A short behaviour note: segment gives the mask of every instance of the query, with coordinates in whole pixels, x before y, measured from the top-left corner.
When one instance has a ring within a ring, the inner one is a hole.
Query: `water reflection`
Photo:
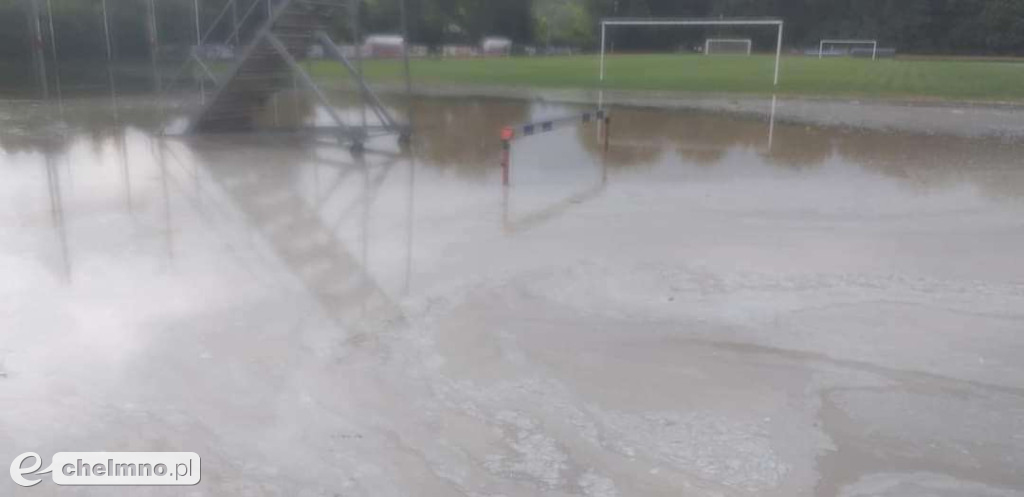
[[[957,183],[970,182],[993,194],[1024,196],[1024,174],[1017,165],[1024,150],[1024,143],[1020,139],[980,138],[919,134],[848,128],[811,126],[798,123],[776,122],[773,112],[764,120],[698,111],[668,111],[655,109],[613,108],[612,146],[607,158],[608,167],[615,169],[646,167],[670,164],[710,167],[720,164],[731,154],[752,152],[742,160],[752,166],[758,163],[789,169],[812,170],[834,161],[863,168],[889,177],[910,180],[920,186],[951,186]],[[602,151],[599,139],[587,130],[581,128],[577,133],[578,142],[594,157],[599,157]]]
[[[415,138],[418,145],[417,157],[426,164],[444,170],[448,170],[465,177],[482,178],[488,174],[488,166],[493,166],[496,162],[500,148],[499,133],[503,127],[527,121],[531,111],[531,103],[517,100],[439,99],[418,99],[411,102],[406,113],[416,118]]]
[[[710,167],[723,163],[730,154],[752,152],[755,156],[744,160],[790,169],[812,170],[834,160],[854,164],[896,178],[913,178],[921,184],[938,185],[967,180],[982,183],[988,191],[1017,195],[1024,189],[1014,167],[1022,149],[1021,142],[992,138],[972,138],[806,125],[774,119],[777,101],[774,97],[761,118],[703,111],[613,107],[612,148],[605,157],[599,136],[589,127],[579,127],[575,139],[551,146],[551,156],[573,155],[572,149],[581,146],[596,164],[601,159],[611,170],[643,168],[665,163]],[[492,174],[499,150],[496,137],[501,127],[527,121],[533,116],[559,108],[548,103],[498,99],[417,98],[396,107],[406,116],[416,117],[417,158],[424,166],[449,171],[463,178],[483,181]],[[61,132],[99,144],[122,135],[125,127],[152,130],[161,129],[160,119],[171,118],[141,102],[110,96],[109,106],[83,101],[68,101]],[[60,154],[60,143],[40,147],[34,136],[37,130],[54,128],[41,107],[27,104],[9,104],[0,114],[6,125],[0,133],[0,146],[6,153],[43,149]],[[277,115],[277,123],[301,124],[315,121],[316,108],[306,99],[287,92],[281,96],[285,112]],[[355,108],[353,99],[339,97],[339,108],[348,112]],[[566,112],[586,106],[564,105]],[[125,166],[125,182],[130,186],[130,173]],[[126,194],[126,204],[131,208],[130,193]]]
[[[45,153],[44,157],[51,214],[53,225],[59,245],[61,275],[65,281],[70,282],[72,275],[64,208],[63,191],[60,177],[61,173],[53,153]]]
[[[404,319],[391,293],[385,290],[371,269],[371,217],[384,185],[400,165],[411,163],[406,156],[396,153],[353,154],[338,146],[320,142],[284,143],[271,150],[250,143],[198,142],[189,145],[194,157],[217,186],[245,218],[247,224],[259,238],[316,299],[327,314],[350,329],[362,330],[365,326],[395,325]],[[411,253],[403,256],[406,264],[403,288],[410,287]],[[414,184],[411,178],[407,183],[410,206]],[[411,234],[406,233],[406,250],[411,252]],[[404,224],[411,230],[411,219]],[[411,207],[405,212],[411,216]]]
[[[167,268],[188,251],[187,233],[197,218],[213,224],[220,209],[237,211],[331,312],[347,311],[353,298],[364,309],[379,308],[382,316],[396,316],[391,296],[407,293],[411,287],[416,218],[435,206],[415,201],[420,180],[431,186],[452,180],[451,203],[477,195],[492,195],[490,205],[498,210],[498,129],[542,113],[559,111],[559,106],[525,101],[439,98],[412,100],[408,113],[417,117],[413,150],[402,154],[390,138],[378,152],[356,157],[335,146],[297,140],[269,143],[261,138],[162,139],[147,131],[153,110],[112,100],[94,101],[91,112],[84,102],[68,102],[65,129],[55,130],[26,107],[7,107],[1,118],[20,123],[0,130],[0,174],[8,185],[40,183],[35,191],[47,201],[18,207],[47,213],[46,263],[60,279],[73,282],[82,241],[93,227],[76,223],[75,213],[101,211],[133,230],[146,225],[159,237],[159,258]],[[759,170],[786,170],[808,175],[827,168],[867,170],[911,192],[970,186],[992,198],[1024,197],[1024,171],[1019,167],[1024,145],[1018,140],[929,135],[807,125],[774,120],[772,112],[753,118],[703,112],[615,107],[611,145],[606,153],[594,126],[583,126],[549,138],[516,142],[513,169],[520,168],[532,182],[515,187],[499,208],[506,233],[517,233],[567,214],[573,206],[595,201],[622,177],[644,178],[649,170],[705,172],[717,170],[734,179]],[[376,252],[370,242],[381,208],[399,219],[386,222],[398,248],[381,271],[371,270]],[[111,115],[108,104],[117,106],[116,122],[89,119],[88,115]],[[389,190],[404,192],[387,207],[381,204]],[[33,179],[20,179],[28,168],[46,173]],[[378,284],[376,273],[387,274],[388,284]],[[104,207],[115,204],[118,214]]]

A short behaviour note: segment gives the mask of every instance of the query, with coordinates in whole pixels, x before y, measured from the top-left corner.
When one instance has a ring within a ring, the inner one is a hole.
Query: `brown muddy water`
[[[59,123],[54,109],[14,102],[2,106],[0,173],[0,461],[31,450],[47,461],[58,451],[189,451],[202,456],[202,482],[195,487],[75,488],[44,482],[28,490],[3,477],[1,495],[618,496],[1024,496],[1024,142],[1011,139],[899,133],[841,126],[810,126],[786,120],[692,111],[613,108],[611,143],[605,154],[597,127],[587,124],[517,141],[511,150],[511,188],[500,187],[498,131],[502,126],[574,112],[583,107],[515,100],[435,98],[395,106],[416,123],[412,146],[402,150],[391,137],[375,140],[363,156],[329,143],[282,135],[163,137],[155,132],[173,118],[148,102],[93,100],[68,101]]]

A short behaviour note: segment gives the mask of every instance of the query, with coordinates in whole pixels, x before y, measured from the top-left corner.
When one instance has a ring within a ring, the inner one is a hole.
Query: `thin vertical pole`
[[[112,48],[110,36],[110,32],[107,5],[107,0],[101,0],[101,4],[105,41],[106,53],[108,62],[112,61]]]
[[[46,66],[44,50],[44,43],[40,19],[41,15],[39,9],[38,0],[29,0],[29,27],[31,31],[31,35],[33,62],[37,71],[37,75],[42,92],[42,96],[44,100],[49,100],[49,85],[46,73]]]
[[[234,50],[237,50],[238,40],[238,25],[237,4],[237,0],[228,0],[231,2],[232,20],[232,30],[234,37]]]
[[[196,38],[196,42],[197,48],[202,42],[202,38],[200,22],[200,13],[199,0],[193,0],[194,8],[194,19]]]
[[[55,230],[56,230],[61,248],[61,253],[65,282],[71,282],[71,264],[70,260],[66,225],[63,208],[62,191],[60,180],[60,172],[54,161],[51,153],[45,153],[44,157],[47,174],[49,191],[51,206],[51,214]]]
[[[502,179],[502,184],[504,187],[508,187],[510,183],[510,155],[511,141],[515,135],[515,131],[509,127],[502,128],[501,135],[502,148],[501,157]]]
[[[873,50],[872,61],[877,60],[877,41],[875,42],[873,42]]]
[[[407,24],[406,0],[399,0],[400,6],[400,18],[402,35],[403,39],[402,52],[404,67],[404,73],[406,90],[407,94],[411,94],[411,82],[410,67],[408,51],[408,46],[409,42]]]
[[[506,187],[509,186],[510,178],[510,142],[507,140],[503,140],[502,145],[502,157],[501,161],[502,173],[502,185]]]
[[[202,41],[202,35],[200,21],[200,13],[199,0],[194,0],[194,16],[196,40],[196,45],[193,51],[193,56],[198,60],[200,57]],[[199,82],[200,96],[201,104],[205,104],[205,74],[200,74]]]
[[[279,121],[280,113],[278,96],[277,92],[271,96],[273,105],[274,119],[274,123],[275,127],[279,125]],[[273,13],[272,0],[267,0],[266,4],[267,6],[267,20],[271,19],[273,17]]]
[[[604,140],[603,152],[601,156],[601,162],[602,178],[601,182],[602,186],[607,185],[608,159],[608,154],[610,146],[610,132],[611,120],[610,115],[606,114],[603,123],[603,142]]]
[[[154,89],[159,94],[162,90],[162,84],[158,66],[158,61],[159,43],[155,0],[147,0],[147,7],[148,12],[147,27],[149,42],[150,58]]]
[[[353,44],[356,50],[355,65],[358,79],[362,82],[363,75],[362,52],[360,42],[360,9],[359,0],[350,0],[350,13],[351,19],[350,24],[353,37]],[[360,83],[360,97],[362,124],[365,131],[366,124],[365,91]]]
[[[415,180],[416,164],[414,152],[410,152],[409,157],[408,193],[407,204],[406,256],[404,290],[404,294],[408,295],[411,288],[411,275],[413,259],[414,226],[415,222],[414,218],[415,208]]]
[[[120,154],[125,193],[125,204],[129,215],[133,215],[132,194],[132,188],[127,149],[126,143],[128,131],[126,127],[121,130],[120,141]]]
[[[54,63],[54,68],[55,88],[58,101],[58,108],[62,119],[63,117],[63,107],[60,72],[57,50],[57,40],[54,28],[51,0],[47,0],[46,4],[47,8],[48,25],[49,27],[51,52]]]
[[[781,54],[783,39],[783,24],[780,20],[778,27],[778,33],[777,48],[775,64],[774,85],[778,87],[779,79],[779,74],[780,66]]]
[[[610,132],[611,120],[610,116],[606,115],[603,121],[603,127],[604,125],[603,134],[603,148],[604,154],[608,152],[610,144]]]
[[[113,55],[110,34],[107,4],[107,0],[101,0],[101,6],[102,10],[106,52],[107,60],[107,65],[109,85],[111,94],[112,107],[115,121],[116,122],[118,118],[118,111],[117,98],[113,65]]]
[[[819,45],[819,59],[821,59],[823,58],[823,54],[824,40],[822,40]]]
[[[605,78],[605,62],[606,40],[606,24],[602,21],[601,28],[601,44],[600,67],[600,81],[603,82]]]
[[[160,170],[162,193],[164,208],[165,233],[167,254],[169,263],[173,264],[174,256],[174,245],[171,206],[169,195],[168,180],[168,176],[163,139],[159,138],[160,141],[156,145],[158,152],[158,165]]]

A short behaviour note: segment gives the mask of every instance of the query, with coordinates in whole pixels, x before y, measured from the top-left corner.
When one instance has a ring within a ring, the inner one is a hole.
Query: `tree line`
[[[786,21],[786,47],[814,47],[821,38],[876,38],[882,46],[896,48],[900,53],[1024,55],[1024,0],[405,0],[410,42],[432,46],[444,44],[476,44],[483,35],[507,36],[520,46],[566,46],[592,51],[600,43],[599,19],[606,17],[780,17]],[[50,0],[60,58],[98,61],[106,56],[101,0]],[[754,38],[756,48],[774,47],[774,32],[755,29],[616,28],[610,38],[618,50],[668,50],[695,44],[712,35],[741,35]],[[148,57],[145,21],[147,0],[106,0],[113,48],[120,61]],[[0,0],[0,57],[7,64],[31,58],[27,8],[29,0]],[[189,45],[195,39],[194,0],[156,0],[159,35],[163,44]],[[360,14],[363,33],[400,31],[399,0],[362,0]],[[228,0],[199,0],[201,25],[205,29]],[[342,40],[351,39],[350,22],[337,18],[333,34]],[[238,0],[243,8],[254,0]],[[50,21],[44,17],[42,24],[45,31]]]

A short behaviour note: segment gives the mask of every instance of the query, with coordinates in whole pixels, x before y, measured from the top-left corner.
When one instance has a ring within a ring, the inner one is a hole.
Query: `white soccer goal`
[[[742,19],[716,18],[698,18],[694,19],[660,18],[639,19],[629,18],[606,18],[601,20],[601,31],[600,82],[605,80],[605,68],[607,27],[612,26],[747,26],[776,26],[778,31],[774,72],[774,85],[778,86],[779,78],[779,68],[781,56],[784,23],[782,19],[772,18]]]
[[[710,38],[705,41],[704,55],[751,55],[752,51],[752,39],[742,39]]]
[[[863,46],[870,45],[872,49],[872,60],[877,60],[878,46],[877,40],[859,40],[837,39],[822,39],[819,45],[819,59],[823,58],[825,53],[825,47],[828,46],[833,47],[843,45]]]

